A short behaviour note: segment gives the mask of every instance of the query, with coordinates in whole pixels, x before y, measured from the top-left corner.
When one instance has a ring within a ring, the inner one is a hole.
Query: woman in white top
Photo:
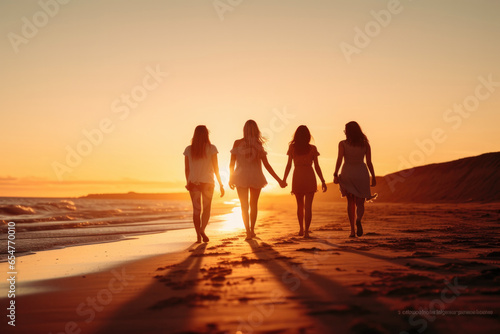
[[[220,178],[217,155],[218,152],[216,147],[210,143],[208,130],[206,126],[200,125],[195,128],[194,134],[192,140],[192,144],[186,148],[184,152],[185,160],[185,174],[187,183],[186,188],[189,192],[191,197],[193,208],[193,219],[194,225],[197,235],[197,243],[201,243],[202,237],[204,242],[208,242],[209,240],[205,233],[205,229],[209,221],[211,209],[211,204],[214,188],[214,173],[217,178],[220,188],[221,198],[224,194],[224,189]]]
[[[258,200],[261,190],[267,183],[262,170],[262,164],[273,177],[277,180],[281,187],[287,186],[277,175],[270,165],[267,159],[267,153],[263,147],[264,139],[255,121],[249,119],[245,124],[243,129],[244,137],[235,141],[231,151],[230,174],[230,180],[229,185],[232,190],[236,187],[241,205],[242,215],[247,234],[247,240],[256,236],[255,231],[255,227],[258,209]]]
[[[334,183],[339,184],[342,195],[348,198],[348,216],[350,221],[351,229],[350,237],[355,237],[355,232],[354,223],[356,220],[357,236],[363,236],[363,230],[361,222],[364,212],[364,204],[365,200],[371,200],[378,195],[371,195],[370,184],[370,177],[368,171],[371,173],[372,177],[371,187],[376,186],[376,179],[374,169],[371,158],[371,149],[368,139],[357,122],[352,121],[346,124],[345,129],[346,139],[339,143],[338,157],[334,174]],[[337,175],[343,160],[344,161],[340,175]],[[366,156],[366,165],[364,161]]]

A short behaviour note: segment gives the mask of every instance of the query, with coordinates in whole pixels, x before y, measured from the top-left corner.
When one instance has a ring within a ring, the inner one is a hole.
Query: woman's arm
[[[282,181],[274,171],[272,167],[271,167],[269,163],[266,155],[263,155],[263,156],[261,159],[266,169],[276,180],[280,185],[280,187],[284,188],[287,185],[286,182]]]
[[[366,163],[369,170],[372,176],[372,182],[371,186],[373,187],[376,186],[376,178],[373,165],[372,163],[371,154],[371,148],[369,144],[367,142],[366,147],[367,147],[366,158]]]
[[[219,170],[217,154],[213,154],[212,157],[212,163],[213,169],[220,187],[220,189],[221,197],[223,197],[225,193],[223,185],[221,179]]]
[[[293,159],[291,155],[288,156],[288,161],[286,166],[284,174],[283,181],[284,182],[286,183],[287,178],[291,169]]]
[[[335,169],[334,176],[334,183],[337,184],[339,183],[338,177],[338,173],[342,164],[342,162],[344,155],[344,147],[342,143],[343,142],[339,142],[338,152],[338,156]]]
[[[313,160],[315,170],[320,179],[322,183],[322,188],[323,192],[325,192],[327,191],[327,187],[323,176],[322,171],[319,164],[318,158],[316,155]]]
[[[236,156],[233,152],[231,155],[231,156],[229,168],[230,176],[229,183],[229,187],[232,189],[236,188],[235,187],[234,183],[232,183],[233,176],[235,167],[236,160]],[[233,149],[235,149],[237,145],[238,141],[235,141],[233,145]]]
[[[185,171],[186,185],[186,189],[190,190],[189,189],[189,176],[190,172],[189,163],[189,159],[186,155],[185,158]]]
[[[236,159],[236,155],[235,154],[231,154],[231,158],[229,167],[230,173],[229,187],[232,189],[236,188],[235,187],[234,183],[232,183],[233,176],[234,172]]]

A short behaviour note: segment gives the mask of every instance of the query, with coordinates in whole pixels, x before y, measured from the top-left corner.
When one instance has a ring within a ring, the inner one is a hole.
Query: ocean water
[[[191,218],[192,210],[190,201],[152,200],[134,200],[126,199],[114,200],[106,199],[66,198],[5,198],[0,198],[0,261],[5,261],[7,257],[7,235],[9,222],[15,222],[15,240],[16,254],[19,256],[42,250],[58,248],[73,245],[108,242],[120,240],[135,235],[163,232],[168,230],[189,228],[193,227]]]

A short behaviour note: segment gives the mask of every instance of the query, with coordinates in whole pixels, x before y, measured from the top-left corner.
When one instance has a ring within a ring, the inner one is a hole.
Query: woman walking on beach
[[[365,200],[371,200],[378,195],[371,195],[370,184],[370,177],[368,171],[371,173],[372,179],[371,186],[376,186],[376,179],[371,157],[371,149],[368,139],[357,122],[352,121],[346,124],[345,128],[346,140],[340,141],[338,149],[338,157],[334,174],[334,183],[339,185],[343,197],[347,197],[348,203],[347,210],[351,228],[351,233],[349,237],[355,237],[355,230],[354,223],[356,223],[358,237],[363,235],[363,230],[361,220],[364,213],[364,206]],[[338,172],[342,164],[342,159],[344,162],[340,176]],[[364,160],[366,156],[366,165]]]
[[[187,147],[184,152],[185,160],[185,175],[187,184],[185,188],[189,191],[193,207],[193,220],[195,229],[197,236],[197,243],[201,243],[202,237],[204,242],[208,242],[210,240],[205,233],[205,229],[209,221],[211,209],[211,205],[214,189],[214,173],[220,186],[221,198],[224,194],[224,189],[220,178],[217,155],[218,151],[216,147],[212,145],[209,139],[209,132],[205,125],[198,125],[195,129],[191,145]]]
[[[309,230],[312,219],[312,204],[315,192],[317,191],[317,184],[315,170],[321,181],[323,193],[327,188],[318,160],[319,153],[316,146],[310,144],[311,136],[309,129],[305,125],[301,125],[297,129],[291,142],[290,142],[287,154],[289,156],[283,179],[285,183],[292,166],[292,161],[294,165],[294,169],[292,181],[292,194],[295,194],[297,205],[297,216],[300,228],[299,232],[299,236],[304,236],[304,238],[309,238]],[[305,231],[304,228],[304,215],[305,217]]]
[[[241,204],[242,216],[247,235],[246,240],[256,237],[255,230],[258,208],[258,201],[261,190],[267,183],[262,170],[262,164],[273,177],[277,180],[281,187],[287,186],[276,174],[270,165],[267,158],[267,153],[263,147],[264,140],[256,122],[252,120],[248,120],[245,124],[243,130],[243,138],[235,141],[231,151],[230,172],[230,180],[229,185],[232,190],[236,187],[239,199]]]

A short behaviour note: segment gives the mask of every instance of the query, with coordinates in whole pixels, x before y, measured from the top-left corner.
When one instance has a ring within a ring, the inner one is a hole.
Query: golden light
[[[220,230],[226,232],[235,231],[240,229],[244,229],[244,226],[241,214],[241,208],[239,204],[240,203],[238,199],[235,199],[230,201],[225,202],[223,204],[234,205],[230,213],[222,216],[222,221],[221,225]]]

